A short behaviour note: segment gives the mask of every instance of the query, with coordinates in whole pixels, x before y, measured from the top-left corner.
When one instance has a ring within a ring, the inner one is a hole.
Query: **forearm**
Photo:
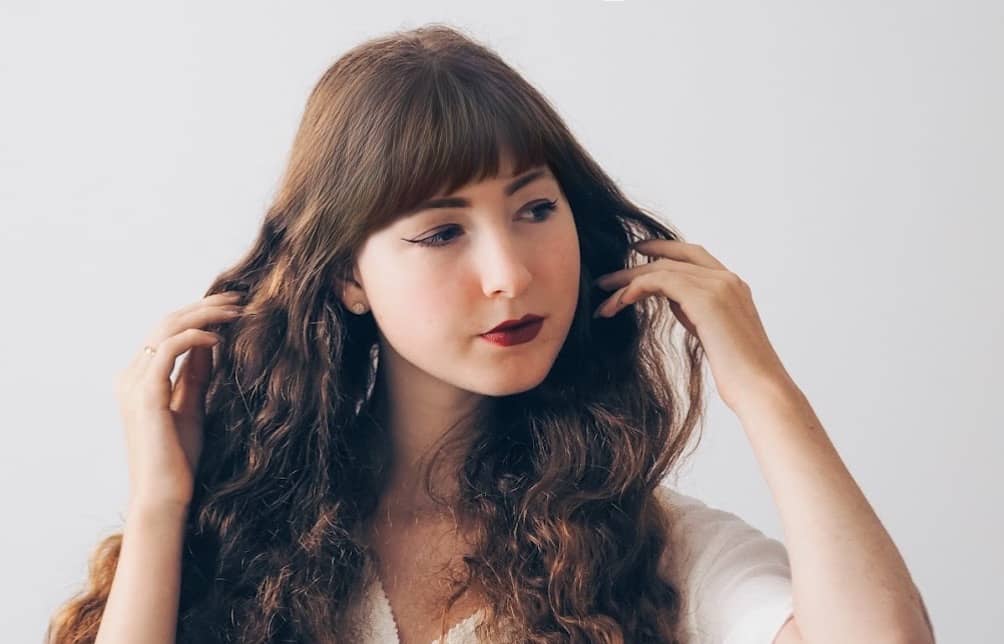
[[[175,643],[180,584],[181,552],[184,537],[185,509],[147,506],[137,504],[130,508],[126,521],[118,563],[95,642],[97,644],[111,644],[139,642],[171,644]]]
[[[838,454],[805,396],[793,383],[768,387],[761,395],[753,396],[737,412],[777,506],[791,563],[795,619],[806,642],[933,642],[922,606],[920,595],[898,550]]]

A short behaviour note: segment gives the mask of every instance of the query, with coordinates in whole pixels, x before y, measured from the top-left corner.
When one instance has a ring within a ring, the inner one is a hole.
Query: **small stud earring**
[[[352,311],[358,314],[362,314],[367,310],[364,304],[359,301],[351,306]]]

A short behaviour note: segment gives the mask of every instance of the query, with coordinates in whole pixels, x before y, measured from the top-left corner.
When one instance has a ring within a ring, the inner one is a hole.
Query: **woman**
[[[324,74],[309,98],[280,190],[248,255],[214,281],[205,298],[168,316],[118,380],[129,449],[131,497],[125,531],[101,542],[91,563],[91,586],[53,616],[51,642],[431,642],[668,642],[931,641],[920,598],[900,557],[767,340],[746,284],[709,253],[628,201],[572,136],[548,102],[491,51],[449,27],[431,25],[368,41],[348,52]],[[661,485],[698,433],[705,354],[722,400],[740,416],[777,502],[790,551],[737,518]],[[682,331],[682,352],[667,355],[673,330]],[[173,363],[188,350],[177,383],[170,380]]]

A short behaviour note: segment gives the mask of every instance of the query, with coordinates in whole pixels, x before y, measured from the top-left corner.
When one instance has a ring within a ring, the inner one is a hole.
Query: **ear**
[[[352,305],[362,302],[367,303],[365,291],[362,285],[357,266],[353,266],[352,275],[344,275],[336,280],[335,291],[344,307],[351,310]]]

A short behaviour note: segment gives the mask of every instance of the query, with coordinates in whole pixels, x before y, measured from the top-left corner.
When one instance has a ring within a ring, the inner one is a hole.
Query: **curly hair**
[[[244,294],[245,316],[223,326],[206,399],[205,440],[185,527],[176,641],[197,643],[342,642],[347,606],[360,597],[368,548],[359,531],[375,511],[391,461],[388,435],[372,411],[379,331],[372,316],[348,313],[330,285],[346,278],[366,237],[428,198],[497,174],[503,149],[511,153],[519,171],[547,163],[569,200],[579,237],[581,277],[573,325],[548,375],[538,386],[515,395],[488,398],[447,433],[467,435],[452,509],[476,537],[441,621],[445,635],[447,611],[474,584],[485,595],[487,617],[477,628],[484,642],[502,638],[501,622],[522,642],[679,642],[683,594],[674,581],[658,573],[658,561],[672,557],[670,514],[653,492],[701,434],[703,353],[698,340],[677,323],[664,298],[648,298],[610,318],[591,318],[591,311],[609,295],[591,284],[594,277],[645,261],[629,245],[642,238],[683,239],[672,227],[630,202],[572,135],[548,100],[490,49],[454,27],[435,23],[371,39],[349,50],[325,71],[309,96],[281,182],[250,251],[213,281],[206,295],[234,290]],[[93,642],[118,560],[122,533],[101,540],[92,556],[87,587],[60,607],[51,619],[46,640],[59,644]]]

